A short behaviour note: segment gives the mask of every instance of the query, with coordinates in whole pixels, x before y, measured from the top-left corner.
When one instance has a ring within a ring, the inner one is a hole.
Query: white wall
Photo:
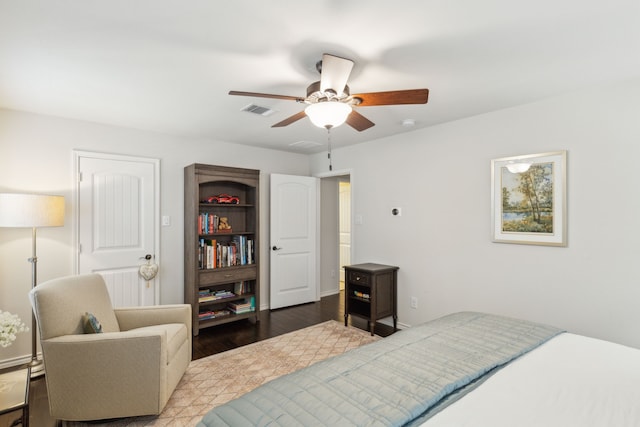
[[[640,78],[446,124],[386,139],[333,150],[334,169],[352,169],[353,215],[362,215],[364,222],[353,229],[354,263],[375,262],[399,266],[399,321],[405,325],[412,325],[458,310],[481,310],[545,322],[579,333],[640,347],[640,251],[639,238],[640,195],[637,165],[640,158]],[[568,248],[491,243],[490,160],[496,158],[558,150],[568,150]],[[312,174],[326,170],[326,154],[313,155]],[[390,212],[393,206],[403,207],[402,217],[393,217]],[[418,297],[419,309],[410,309],[410,296]]]
[[[162,304],[183,302],[183,167],[195,162],[257,169],[261,169],[261,258],[268,261],[268,211],[269,173],[309,175],[309,161],[308,156],[231,144],[210,140],[181,138],[147,132],[4,110],[0,110],[0,192],[33,192],[66,195],[66,224],[63,228],[39,229],[38,234],[38,277],[40,282],[72,273],[72,213],[71,198],[73,183],[72,149],[158,158],[161,160],[161,215],[171,215],[171,227],[161,227],[161,262],[160,266],[161,288],[160,300]],[[31,313],[27,297],[31,282],[30,266],[26,259],[31,256],[31,230],[0,228],[0,310],[16,313],[29,325]],[[0,367],[31,353],[30,333],[22,333],[11,347],[0,349]],[[264,262],[261,271],[262,301],[268,304],[268,263]]]

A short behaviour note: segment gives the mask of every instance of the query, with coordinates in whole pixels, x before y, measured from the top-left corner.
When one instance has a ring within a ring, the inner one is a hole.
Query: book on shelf
[[[255,308],[251,301],[248,302],[244,301],[246,302],[229,303],[227,304],[227,308],[233,313],[238,314],[249,313],[255,311]]]
[[[365,293],[363,293],[359,291],[354,290],[353,292],[354,296],[358,297],[359,298],[366,299],[370,299],[370,295]]]
[[[213,234],[218,232],[219,223],[219,219],[218,215],[217,215],[204,212],[199,214],[198,219],[198,234],[202,235],[209,234]]]
[[[234,291],[236,295],[242,295],[247,294],[252,292],[252,290],[251,283],[247,281],[241,281],[243,282],[239,282],[235,283],[234,287]]]
[[[239,235],[235,235],[231,238],[234,245],[235,251],[235,261],[240,265],[246,265],[246,236]]]
[[[211,214],[207,212],[203,212],[198,215],[198,234],[203,235],[208,235],[218,233],[226,233],[224,234],[232,233],[232,228],[228,221],[227,217],[220,217],[215,214]]]
[[[218,259],[217,252],[218,245],[216,239],[207,239],[201,238],[198,250],[198,260],[200,269],[209,269],[216,268]]]
[[[208,289],[203,289],[199,291],[199,302],[205,302],[214,301],[227,298],[231,298],[236,296],[236,294],[228,290],[212,291]]]
[[[238,310],[238,309],[251,308],[251,302],[245,302],[247,301],[243,302],[227,303],[228,307]]]
[[[200,311],[198,315],[198,317],[200,321],[213,319],[215,318],[219,318],[230,315],[232,311],[225,309],[221,310],[212,310]]]

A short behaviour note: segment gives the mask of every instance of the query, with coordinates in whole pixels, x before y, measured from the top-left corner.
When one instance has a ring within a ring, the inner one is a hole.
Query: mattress
[[[596,339],[568,333],[559,335],[498,371],[472,392],[423,423],[422,427],[534,427],[604,427],[640,427],[640,350]]]

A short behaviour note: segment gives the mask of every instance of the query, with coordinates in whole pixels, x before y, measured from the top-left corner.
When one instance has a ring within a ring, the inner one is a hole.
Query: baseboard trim
[[[0,360],[0,370],[8,368],[12,368],[18,366],[24,365],[30,362],[32,357],[31,355],[27,355],[25,356],[21,356],[8,359],[6,359]],[[39,357],[41,357],[40,354]]]

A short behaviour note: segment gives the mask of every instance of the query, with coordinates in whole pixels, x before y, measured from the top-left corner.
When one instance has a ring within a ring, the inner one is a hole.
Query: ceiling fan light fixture
[[[317,68],[320,74],[320,80],[312,83],[307,88],[307,96],[303,98],[294,96],[254,92],[236,91],[230,91],[228,95],[235,95],[295,101],[309,105],[304,111],[300,111],[271,126],[273,128],[282,128],[298,121],[308,116],[315,126],[328,129],[339,126],[346,122],[350,127],[359,132],[365,131],[375,125],[374,123],[352,108],[358,106],[376,106],[422,104],[427,103],[429,90],[425,88],[421,89],[399,90],[379,92],[362,93],[351,95],[347,83],[354,64],[352,60],[325,53]],[[407,122],[404,126],[410,126]]]
[[[341,102],[333,101],[326,101],[312,104],[305,108],[305,112],[306,114],[314,125],[321,128],[333,128],[342,125],[352,111],[352,107],[349,105]]]

